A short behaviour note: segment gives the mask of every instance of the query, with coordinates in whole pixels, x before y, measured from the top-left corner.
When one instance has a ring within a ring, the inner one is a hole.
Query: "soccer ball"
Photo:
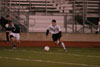
[[[45,46],[44,49],[45,51],[49,51],[50,49],[50,47],[49,46]]]

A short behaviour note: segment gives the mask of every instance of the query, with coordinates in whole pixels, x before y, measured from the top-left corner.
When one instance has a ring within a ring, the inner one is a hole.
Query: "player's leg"
[[[61,36],[61,34],[57,34],[57,40],[58,44],[62,46],[65,51],[66,51],[66,48],[64,42],[61,41],[62,34]]]
[[[9,42],[9,32],[6,32],[6,42]]]
[[[16,37],[15,39],[16,34],[14,33],[10,33],[10,39],[14,50],[15,48],[16,50]]]
[[[55,44],[61,45],[64,49],[66,52],[66,48],[64,42],[63,42],[60,40],[61,36],[62,35],[56,34],[55,33],[52,37],[53,40]]]
[[[16,46],[15,37],[12,35],[10,35],[10,39],[14,50],[15,48],[16,50]]]
[[[61,45],[66,52],[66,48],[65,45],[63,41],[61,41],[60,37],[57,41],[59,45]]]
[[[18,33],[17,32],[15,36],[16,40],[16,43],[19,44],[20,44],[20,34]]]
[[[53,34],[52,37],[53,43],[54,41],[55,47],[57,44],[57,39],[55,34]]]

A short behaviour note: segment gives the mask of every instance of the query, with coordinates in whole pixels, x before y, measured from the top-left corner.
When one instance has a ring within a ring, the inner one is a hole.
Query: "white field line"
[[[85,64],[73,63],[61,62],[52,61],[40,60],[33,60],[27,59],[17,58],[5,57],[1,57],[0,55],[1,60],[2,59],[15,60],[22,61],[26,61],[37,62],[46,63],[59,64],[72,65],[78,66],[91,67],[100,67],[99,65],[91,65]]]
[[[75,56],[79,56],[80,57],[81,56],[93,58],[100,58],[100,56],[95,56],[85,55],[73,54],[67,54],[67,52],[63,53],[55,53],[49,52],[45,52],[33,51],[21,50],[8,50],[11,51],[15,51],[28,52],[39,53],[43,54],[41,53],[53,55],[57,54],[60,55],[64,55]]]

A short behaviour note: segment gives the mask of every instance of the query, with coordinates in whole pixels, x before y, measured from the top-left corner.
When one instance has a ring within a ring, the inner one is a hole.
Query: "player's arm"
[[[60,26],[58,26],[59,34],[60,36],[62,33]]]
[[[21,29],[18,25],[15,25],[15,26],[18,30],[19,34],[21,35],[22,30]]]
[[[63,34],[61,33],[63,32],[59,31],[59,35]]]
[[[9,36],[10,36],[13,29],[13,27],[10,27],[9,30]]]
[[[14,24],[11,25],[11,30],[14,30],[15,28]]]
[[[9,37],[10,37],[12,30],[11,26],[9,29]]]
[[[46,31],[46,36],[48,36],[49,32],[48,28]]]
[[[46,36],[50,35],[49,34],[50,27],[49,25],[46,31]]]

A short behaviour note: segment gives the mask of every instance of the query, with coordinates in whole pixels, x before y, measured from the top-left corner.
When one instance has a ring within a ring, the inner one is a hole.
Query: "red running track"
[[[51,47],[62,47],[60,45],[56,45],[51,41],[20,41],[22,42],[18,45],[16,46],[19,47],[43,47],[47,45]],[[64,42],[67,48],[68,47],[75,47],[88,48],[96,47],[100,47],[100,42],[75,42],[71,41],[67,41],[65,42]],[[12,46],[11,43],[7,43],[3,41],[0,41],[0,46],[7,47]]]

